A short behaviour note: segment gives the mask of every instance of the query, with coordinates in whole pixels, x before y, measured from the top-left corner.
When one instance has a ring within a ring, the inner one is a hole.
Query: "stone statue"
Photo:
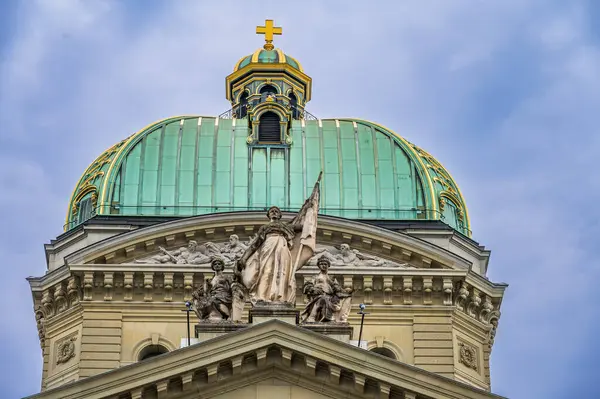
[[[221,254],[220,250],[214,243],[208,242],[202,246],[199,246],[196,240],[190,240],[187,247],[182,247],[173,251],[169,251],[164,248],[159,246],[159,249],[161,253],[148,258],[136,260],[136,263],[154,264],[158,263],[165,264],[210,264],[212,256],[217,256]]]
[[[325,256],[321,256],[317,263],[320,272],[310,281],[305,282],[303,292],[308,296],[309,300],[301,316],[303,322],[311,323],[318,322],[329,322],[346,323],[351,307],[351,298],[352,290],[341,287],[339,283],[328,275],[328,270],[331,264],[329,258]]]
[[[247,246],[239,240],[239,236],[235,234],[231,234],[228,242],[224,244],[220,251],[225,258],[230,261],[235,261],[241,258],[246,250]]]
[[[296,289],[295,272],[305,264],[313,254],[316,242],[317,217],[319,202],[319,189],[320,175],[311,194],[295,218],[290,222],[283,222],[281,210],[274,205],[267,211],[268,223],[260,227],[256,235],[237,263],[236,277],[247,289],[253,306],[276,302],[294,304],[296,297]]]
[[[322,248],[316,249],[315,254],[308,262],[309,265],[316,265],[320,257],[324,256],[330,261],[331,265],[340,266],[357,266],[378,267],[382,266],[389,267],[411,267],[406,264],[401,264],[374,256],[365,254],[355,249],[351,249],[348,244],[344,243],[333,249]]]
[[[198,289],[192,293],[192,300],[193,308],[200,320],[211,322],[216,322],[229,319],[231,315],[232,298],[231,281],[229,277],[222,274],[226,264],[223,259],[218,257],[214,257],[211,262],[211,267],[214,272],[213,279],[206,279],[204,286]]]

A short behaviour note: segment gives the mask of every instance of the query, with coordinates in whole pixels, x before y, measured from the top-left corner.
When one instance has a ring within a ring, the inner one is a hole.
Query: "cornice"
[[[67,278],[71,275],[70,271],[66,265],[64,265],[47,273],[43,276],[39,277],[28,277],[26,278],[30,285],[31,289],[33,293],[37,292],[41,292],[46,289],[57,283],[62,281]]]
[[[504,283],[493,283],[488,279],[478,274],[473,272],[469,272],[466,276],[466,282],[479,289],[479,290],[492,297],[500,303],[504,294],[504,291],[508,288],[508,284]]]
[[[99,258],[129,246],[142,244],[146,241],[163,237],[169,235],[183,234],[187,232],[200,231],[201,235],[203,231],[249,225],[257,227],[265,223],[263,212],[235,212],[197,216],[180,220],[171,221],[146,227],[105,239],[67,256],[64,261],[69,264],[80,264],[94,262]],[[339,218],[324,216],[319,216],[319,231],[321,235],[326,231],[339,233],[343,235],[352,234],[362,239],[379,241],[390,248],[396,247],[410,251],[452,268],[469,270],[472,265],[469,261],[445,249],[421,239],[402,232],[396,232],[368,224]],[[294,214],[284,213],[288,218]]]

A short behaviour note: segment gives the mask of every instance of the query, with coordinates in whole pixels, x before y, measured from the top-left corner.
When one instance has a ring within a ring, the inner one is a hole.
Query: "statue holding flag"
[[[272,303],[280,303],[295,304],[296,296],[296,288],[295,273],[313,256],[316,242],[317,217],[319,206],[321,172],[312,193],[294,219],[290,222],[281,221],[282,213],[278,207],[271,207],[267,213],[269,222],[261,227],[241,258],[237,262],[236,269],[236,280],[245,287],[253,306]]]

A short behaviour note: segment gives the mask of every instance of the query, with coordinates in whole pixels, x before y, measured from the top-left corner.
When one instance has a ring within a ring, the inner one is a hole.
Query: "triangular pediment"
[[[197,398],[198,392],[202,392],[202,397],[219,397],[218,395],[275,380],[319,394],[311,397],[362,397],[367,393],[384,397],[413,393],[418,398],[492,398],[497,396],[461,383],[347,344],[303,328],[276,320],[266,322],[231,333],[194,345],[57,388],[31,397],[38,398],[135,398],[145,392],[145,397],[172,398]]]

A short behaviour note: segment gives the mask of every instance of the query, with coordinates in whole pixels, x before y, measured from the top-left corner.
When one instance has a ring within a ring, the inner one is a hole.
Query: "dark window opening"
[[[149,345],[142,350],[139,356],[139,361],[145,360],[150,358],[155,357],[168,352],[167,348],[161,345]]]
[[[281,143],[280,120],[277,114],[269,111],[264,113],[261,117],[259,127],[258,141],[264,143]]]
[[[248,93],[244,92],[240,97],[238,108],[236,111],[237,115],[238,118],[242,118],[246,117],[247,113],[248,99]]]
[[[292,111],[292,117],[295,119],[299,119],[300,117],[300,112],[298,109],[297,104],[298,106],[297,99],[297,98],[293,92],[292,91],[289,95],[289,98]]]
[[[261,96],[263,94],[269,94],[267,93],[276,94],[277,92],[277,91],[275,87],[271,85],[265,85],[261,87],[260,92]]]
[[[272,101],[277,99],[276,98],[277,91],[275,87],[271,85],[265,85],[261,87],[260,91],[261,99],[260,101],[263,102],[267,101],[270,97]]]
[[[78,222],[79,224],[91,218],[93,214],[94,210],[93,210],[91,198],[82,199],[79,203]]]

